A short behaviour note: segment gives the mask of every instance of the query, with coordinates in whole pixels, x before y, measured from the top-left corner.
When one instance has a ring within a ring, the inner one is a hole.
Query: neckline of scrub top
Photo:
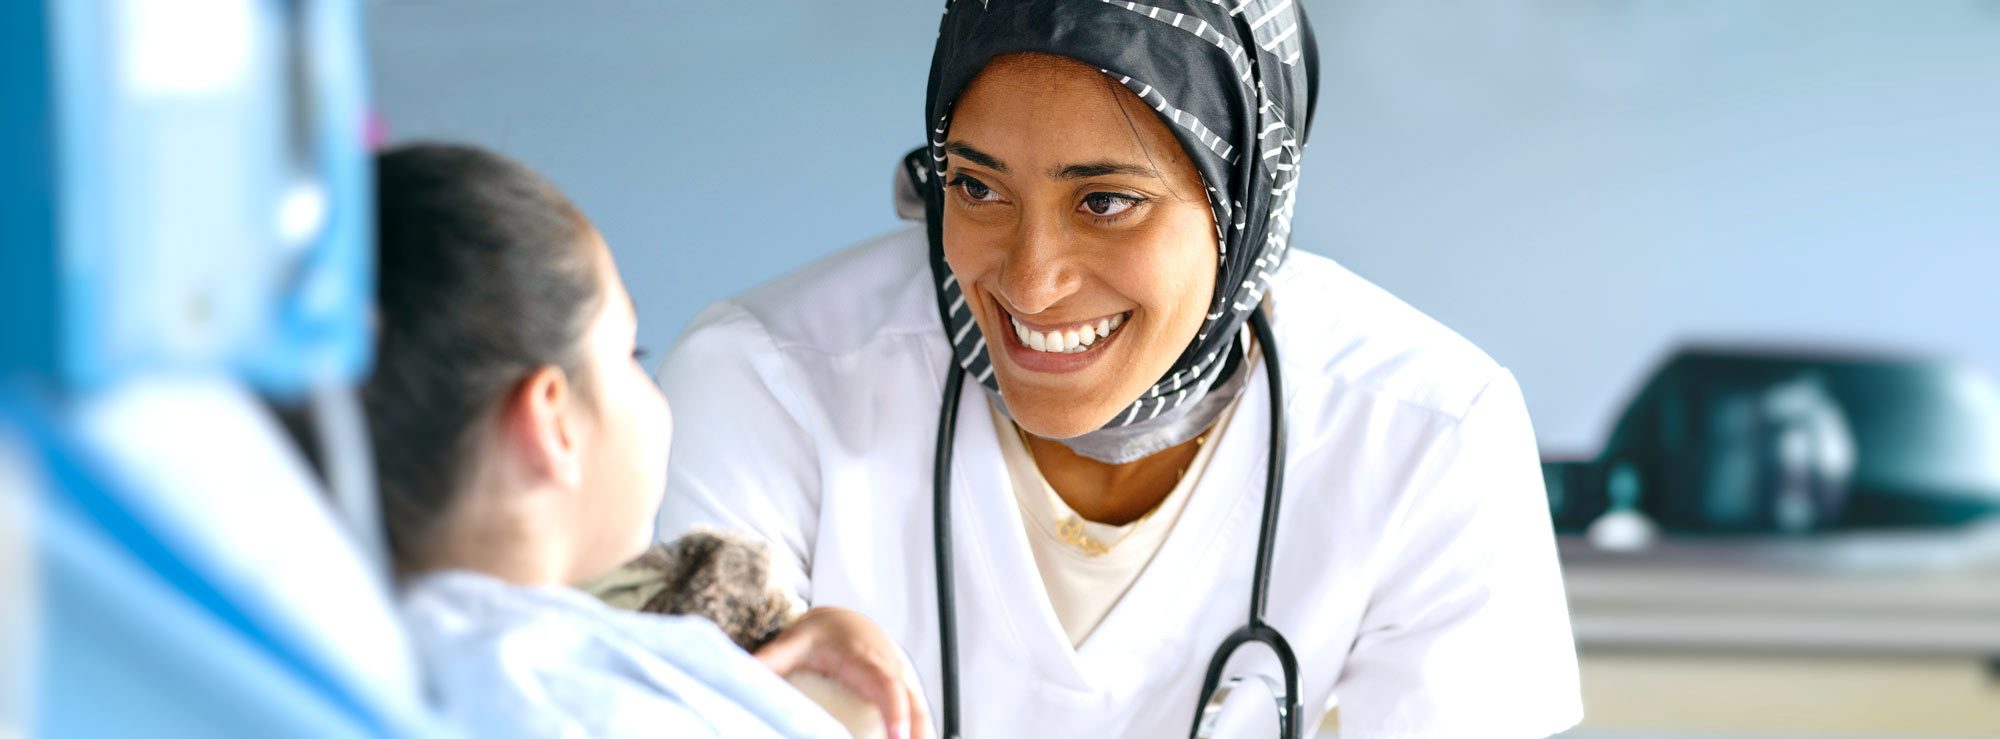
[[[1026,434],[991,397],[988,405],[1009,471],[1010,483],[1017,463],[1033,478],[1026,487],[1013,486],[1019,505],[1036,507],[1034,527],[1061,541],[1060,522],[1075,519],[1086,537],[1100,543],[1106,550],[1095,555],[1064,539],[1064,552],[1069,558],[1110,562],[1142,556],[1150,560],[1180,516],[1186,499],[1199,481],[1218,447],[1213,443],[1228,432],[1231,415],[1242,399],[1241,393],[1228,401],[1207,428],[1195,437],[1197,452],[1182,470],[1169,494],[1138,518],[1121,526],[1086,520],[1063,500],[1040,469],[1027,442]],[[1244,367],[1260,359],[1252,332],[1247,326],[1241,329]]]
[[[1085,519],[1065,502],[1042,473],[1029,448],[1021,438],[1018,426],[996,409],[990,409],[995,421],[1003,458],[1009,465],[1010,489],[1015,492],[1018,504],[1031,511],[1030,528],[1062,543],[1064,552],[1080,560],[1114,562],[1139,557],[1150,559],[1164,541],[1166,533],[1178,519],[1187,498],[1205,471],[1215,449],[1204,442],[1167,495],[1138,518],[1125,524],[1106,524]],[[1080,523],[1085,536],[1101,544],[1106,551],[1094,554],[1062,538],[1059,526],[1072,519]],[[1217,427],[1226,430],[1227,409],[1217,420]],[[1030,480],[1015,480],[1013,473],[1017,466]],[[1218,439],[1223,434],[1203,432]]]
[[[1208,470],[1194,488],[1176,526],[1148,565],[1082,644],[1073,647],[1049,603],[1023,530],[1024,525],[1001,455],[993,422],[982,413],[959,413],[955,441],[962,450],[983,450],[953,455],[954,498],[953,529],[958,540],[954,546],[961,645],[996,636],[967,632],[963,615],[975,609],[999,612],[1017,648],[1045,681],[1055,687],[1092,696],[1136,690],[1148,682],[1204,669],[1213,646],[1227,634],[1197,634],[1193,617],[1220,602],[1233,612],[1239,604],[1247,613],[1249,594],[1247,575],[1253,559],[1268,448],[1269,396],[1261,362],[1245,366],[1253,373],[1229,425],[1236,429],[1209,443],[1218,446]],[[986,389],[969,383],[961,388],[961,408],[982,402]],[[1213,592],[1189,583],[1231,583],[1231,592]],[[940,377],[950,355],[941,352],[937,358]],[[967,591],[983,592],[985,597],[966,599]],[[961,670],[977,669],[976,665],[961,663]]]
[[[1035,557],[1044,593],[1073,644],[1079,644],[1091,634],[1152,561],[1177,523],[1193,488],[1203,476],[1217,446],[1203,442],[1169,493],[1142,517],[1123,526],[1090,522],[1068,506],[1042,473],[1019,428],[996,407],[989,407],[1017,503],[1022,511],[1031,554]],[[1064,534],[1064,527],[1078,525],[1105,549],[1099,552],[1087,551]],[[1220,438],[1227,430],[1230,414],[1237,401],[1233,399],[1203,438]]]

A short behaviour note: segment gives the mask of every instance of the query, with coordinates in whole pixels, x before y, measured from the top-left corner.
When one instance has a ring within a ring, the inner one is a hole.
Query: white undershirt
[[[1082,518],[1065,503],[1042,474],[1014,423],[989,402],[989,407],[1013,490],[1022,515],[1026,537],[1051,606],[1072,646],[1079,646],[1118,602],[1164,543],[1206,466],[1237,404],[1232,401],[1217,419],[1181,478],[1160,504],[1136,521],[1120,526],[1093,522]],[[1088,540],[1102,544],[1108,550],[1096,555],[1062,536],[1064,524],[1077,527]]]

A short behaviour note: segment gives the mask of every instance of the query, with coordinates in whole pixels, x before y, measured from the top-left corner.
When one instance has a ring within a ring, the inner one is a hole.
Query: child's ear
[[[575,391],[562,369],[545,365],[520,383],[504,407],[504,424],[510,449],[532,474],[555,483],[567,491],[581,488],[583,463],[574,411],[570,408]]]

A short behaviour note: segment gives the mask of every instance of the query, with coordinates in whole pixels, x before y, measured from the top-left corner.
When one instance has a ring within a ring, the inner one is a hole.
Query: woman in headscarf
[[[1575,660],[1533,435],[1516,380],[1469,342],[1324,257],[1290,250],[1290,227],[1317,84],[1312,28],[1294,0],[958,1],[945,8],[923,115],[925,141],[899,172],[900,210],[924,223],[845,251],[703,312],[665,360],[660,377],[690,428],[674,452],[660,536],[706,525],[761,531],[775,545],[781,579],[807,602],[863,611],[908,649],[946,736],[1185,736],[1221,676],[1268,676],[1297,736],[1337,704],[1342,737],[1543,737],[1580,718]]]

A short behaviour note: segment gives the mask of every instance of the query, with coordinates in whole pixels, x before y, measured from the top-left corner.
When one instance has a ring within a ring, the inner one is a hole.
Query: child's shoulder
[[[744,726],[744,737],[769,735],[762,719],[738,705],[737,697],[717,688],[741,681],[729,668],[740,663],[757,664],[705,621],[627,612],[606,605],[580,590],[556,586],[521,586],[469,571],[428,574],[407,583],[400,598],[403,617],[428,672],[432,692],[446,713],[477,727],[508,726],[507,736],[627,735],[634,726],[669,727],[721,724]]]

